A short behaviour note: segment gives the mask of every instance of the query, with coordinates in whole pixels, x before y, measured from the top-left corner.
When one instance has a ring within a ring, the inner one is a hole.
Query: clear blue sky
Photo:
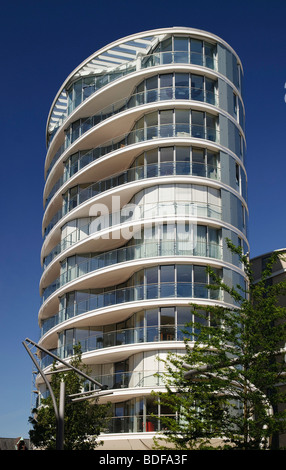
[[[0,114],[1,146],[1,250],[2,265],[0,277],[1,301],[1,333],[0,437],[28,437],[28,417],[30,413],[32,382],[31,376],[32,362],[22,344],[26,336],[38,342],[37,314],[40,303],[38,286],[41,272],[40,259],[41,242],[42,194],[44,183],[45,135],[46,118],[55,95],[68,74],[87,57],[102,46],[127,35],[155,28],[177,26],[193,27],[209,31],[223,38],[236,50],[242,60],[245,74],[244,85],[244,99],[246,107],[246,130],[248,149],[249,204],[250,214],[249,236],[252,256],[286,246],[285,191],[286,161],[285,155],[286,105],[284,100],[286,76],[286,51],[285,38],[286,2],[281,0],[223,0],[194,2],[190,0],[172,1],[146,0],[142,2],[127,0],[116,1],[30,0],[16,0],[9,2],[2,2],[0,16],[1,61],[1,110]]]

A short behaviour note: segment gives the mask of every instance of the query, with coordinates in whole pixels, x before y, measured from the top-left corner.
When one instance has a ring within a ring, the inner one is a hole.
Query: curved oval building
[[[40,284],[42,300],[39,316],[41,332],[40,345],[68,361],[76,343],[81,342],[84,362],[89,364],[93,377],[113,391],[113,395],[102,399],[112,401],[113,415],[108,432],[101,437],[105,449],[139,449],[139,442],[149,445],[160,424],[149,416],[154,413],[160,416],[168,412],[154,404],[150,391],[161,389],[159,358],[164,358],[169,351],[184,353],[182,328],[192,317],[190,302],[196,302],[206,306],[216,303],[231,303],[225,294],[207,289],[206,266],[211,265],[229,285],[243,282],[243,272],[238,261],[227,249],[225,238],[249,251],[247,237],[247,177],[245,167],[245,143],[244,106],[242,98],[242,67],[239,57],[227,43],[211,33],[184,27],[175,27],[142,32],[116,41],[96,52],[76,68],[63,83],[54,100],[48,118],[46,132],[47,147],[45,170],[42,261],[43,269]],[[49,357],[42,356],[42,366],[50,367]],[[43,396],[46,390],[39,377],[38,386]]]

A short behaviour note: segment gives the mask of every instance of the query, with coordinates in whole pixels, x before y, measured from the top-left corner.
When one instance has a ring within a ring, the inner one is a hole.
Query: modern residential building
[[[244,105],[242,98],[242,65],[236,53],[225,41],[210,33],[186,27],[172,27],[143,32],[120,39],[95,52],[72,72],[58,91],[49,113],[46,132],[47,146],[45,171],[42,261],[43,271],[40,283],[42,302],[39,314],[41,332],[40,345],[67,360],[72,355],[74,344],[81,342],[84,362],[88,363],[95,378],[110,389],[114,394],[100,399],[112,401],[113,411],[109,432],[101,436],[105,449],[151,447],[154,434],[160,427],[160,421],[150,419],[151,412],[160,415],[169,412],[155,403],[150,392],[163,386],[159,376],[163,366],[157,358],[164,358],[169,351],[184,353],[182,328],[192,318],[191,301],[207,306],[216,303],[228,304],[232,301],[224,293],[209,291],[205,266],[210,265],[230,284],[243,283],[243,272],[237,258],[227,250],[225,238],[249,251],[247,236],[247,177],[245,167]],[[47,391],[39,376],[36,384],[43,396]],[[50,358],[42,356],[42,367],[50,367]]]
[[[286,278],[286,263],[285,259],[286,253],[286,248],[275,250],[275,252],[280,254],[279,259],[274,263],[272,267],[272,271],[271,275],[267,279],[267,285],[274,285],[281,282],[285,282]],[[269,252],[255,257],[251,259],[251,264],[253,272],[253,276],[254,282],[258,282],[261,280],[262,274],[266,267],[273,252]],[[286,433],[280,433],[282,434],[272,436],[276,448],[285,448],[286,444]],[[285,296],[280,296],[279,303],[282,307],[286,307],[286,301]],[[285,410],[285,404],[279,404],[277,409],[273,409],[273,412]],[[283,387],[283,391],[285,391],[286,384],[281,381],[280,386]],[[285,345],[281,345],[281,347],[285,347]],[[286,354],[284,357],[286,358]]]
[[[279,259],[273,264],[271,276],[268,278],[268,282],[272,285],[276,284],[285,280],[286,274],[286,265],[285,258],[286,248],[275,250],[275,253],[279,254]],[[269,252],[255,257],[251,259],[251,265],[253,272],[254,281],[256,282],[260,280],[263,272],[265,269],[271,257],[274,252]],[[282,306],[286,306],[285,298],[281,298],[280,302]]]

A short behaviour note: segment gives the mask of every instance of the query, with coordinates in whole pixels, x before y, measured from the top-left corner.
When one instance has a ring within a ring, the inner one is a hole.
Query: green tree
[[[157,435],[156,447],[163,449],[166,445],[161,437],[178,449],[219,449],[274,449],[276,440],[272,437],[286,431],[286,415],[285,411],[286,395],[283,385],[286,367],[283,351],[286,340],[286,308],[282,306],[280,300],[286,293],[286,281],[271,285],[269,281],[273,265],[281,256],[277,253],[272,254],[259,282],[254,282],[252,269],[247,257],[243,255],[242,250],[227,240],[229,248],[232,252],[237,254],[244,268],[247,286],[229,286],[209,267],[207,268],[212,278],[212,284],[207,287],[226,293],[233,299],[233,307],[217,305],[204,307],[192,303],[195,320],[186,326],[185,354],[181,355],[170,353],[165,361],[164,381],[166,386],[166,391],[156,394],[158,401],[170,410],[170,416],[160,418],[164,431],[163,436]]]
[[[58,372],[51,375],[51,386],[58,406],[59,403],[60,385],[62,378],[65,383],[65,405],[64,428],[64,450],[92,450],[97,446],[101,444],[98,438],[99,434],[105,429],[108,423],[109,405],[99,405],[96,399],[73,402],[68,396],[82,392],[86,380],[74,371],[72,370],[66,372]],[[41,401],[41,406],[32,411],[33,415],[29,418],[29,422],[33,425],[33,429],[29,432],[31,441],[36,448],[47,450],[56,450],[57,423],[51,396]],[[84,372],[88,375],[88,368],[82,363],[80,346],[74,347],[74,355],[71,361],[71,365]],[[55,363],[52,370],[56,370]]]

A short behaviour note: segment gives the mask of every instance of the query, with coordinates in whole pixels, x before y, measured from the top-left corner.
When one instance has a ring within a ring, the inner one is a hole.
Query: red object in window
[[[149,432],[153,432],[154,430],[154,424],[151,422],[147,421],[146,424],[146,431]]]

